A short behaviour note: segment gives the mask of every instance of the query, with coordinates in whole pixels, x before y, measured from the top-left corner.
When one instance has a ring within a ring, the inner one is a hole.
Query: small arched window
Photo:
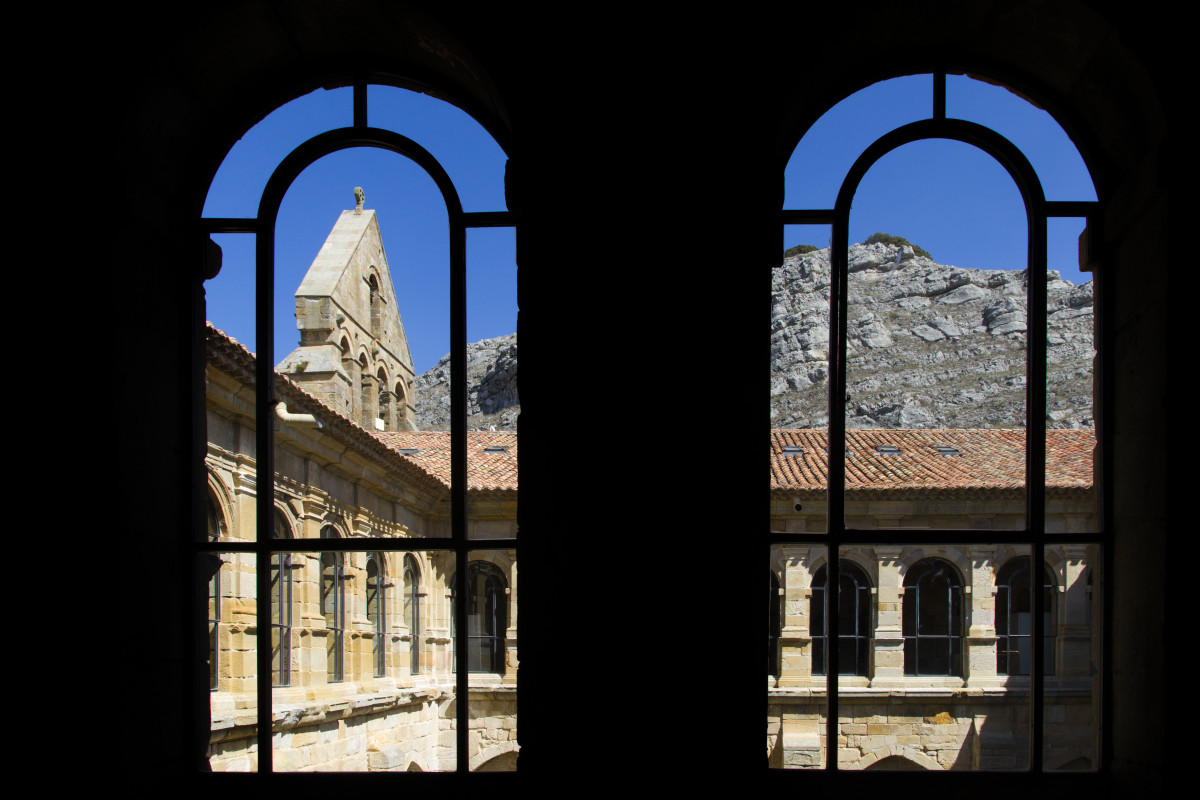
[[[843,561],[839,569],[839,612],[840,622],[838,640],[838,674],[865,676],[869,674],[872,623],[870,585],[866,575],[858,565]],[[826,647],[827,641],[825,607],[828,579],[826,569],[823,565],[815,574],[810,599],[810,625],[813,643],[812,672],[819,675],[827,674]]]
[[[328,551],[321,554],[321,605],[326,628],[327,670],[327,682],[341,682],[344,678],[344,635],[345,631],[344,572],[343,557],[341,553]],[[336,530],[330,525],[322,529],[321,538],[326,539],[339,538]]]
[[[927,558],[914,564],[905,574],[902,607],[905,675],[963,675],[963,594],[962,583],[954,567],[943,559]]]
[[[997,643],[997,673],[1004,675],[1029,675],[1031,666],[1032,609],[1033,605],[1030,559],[1027,555],[1009,560],[1000,571],[997,581],[996,619]],[[1055,675],[1055,634],[1056,604],[1055,581],[1048,568],[1043,568],[1043,641],[1042,658],[1044,675]]]
[[[421,649],[420,604],[420,584],[419,573],[416,563],[411,555],[405,555],[404,580],[405,587],[404,602],[404,619],[409,629],[410,639],[410,674],[415,675],[420,672]]]
[[[373,653],[374,673],[377,678],[386,675],[386,598],[384,561],[381,553],[368,554],[366,569],[366,603],[367,617],[373,634]]]
[[[291,554],[283,551],[271,554],[271,622],[272,644],[272,682],[274,686],[286,686],[290,684],[292,614]],[[286,518],[276,509],[272,539],[292,539],[292,532]]]
[[[505,631],[507,626],[506,581],[500,568],[488,562],[472,562],[468,568],[468,637],[469,643],[468,666],[470,672],[500,673],[504,672],[505,654]]]
[[[380,337],[382,328],[382,296],[377,277],[372,274],[368,279],[370,319],[370,327],[371,335],[376,338]]]

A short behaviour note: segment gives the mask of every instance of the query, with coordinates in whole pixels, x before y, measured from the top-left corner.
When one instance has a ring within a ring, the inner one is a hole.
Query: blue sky
[[[276,234],[275,361],[281,360],[297,344],[293,293],[342,210],[354,207],[353,187],[363,186],[369,207],[376,211],[416,369],[422,373],[448,352],[448,229],[443,201],[430,179],[404,157],[367,148],[337,152],[310,166],[289,189],[280,210]],[[926,141],[910,144],[886,156],[867,173],[856,196],[851,216],[852,243],[879,231],[900,235],[930,251],[937,262],[966,267],[1023,269],[1025,265],[1025,221],[1019,194],[1004,170],[980,152],[959,142]],[[786,171],[786,208],[831,208],[842,177],[859,153],[876,138],[899,125],[930,116],[932,78],[913,75],[869,86],[831,109],[802,139]],[[445,102],[401,89],[370,87],[368,124],[402,133],[428,149],[451,174],[467,211],[502,211],[505,155],[472,118]],[[352,92],[344,88],[316,91],[276,110],[235,143],[214,179],[205,206],[205,216],[253,217],[270,173],[288,152],[315,134],[352,123]],[[1093,200],[1094,190],[1077,150],[1049,115],[1005,90],[960,76],[947,77],[947,115],[981,123],[1012,139],[1030,158],[1051,200]],[[468,336],[471,341],[512,333],[516,325],[515,237],[511,229],[480,229],[468,233]],[[231,234],[214,237],[224,252],[222,274],[206,284],[209,319],[255,351],[254,327],[253,235]],[[1049,266],[1076,284],[1089,278],[1077,272],[1076,243],[1082,220],[1053,221],[1049,233]],[[828,245],[828,227],[788,226],[782,243]]]

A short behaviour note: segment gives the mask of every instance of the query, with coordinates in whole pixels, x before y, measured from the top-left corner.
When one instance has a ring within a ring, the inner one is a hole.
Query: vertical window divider
[[[466,533],[467,446],[466,320],[466,232],[464,216],[460,208],[449,209],[450,244],[451,338],[451,512],[455,560],[455,602],[461,604],[466,602],[467,563],[469,556]],[[466,663],[469,647],[457,646],[454,652],[456,662],[456,768],[459,773],[469,772],[469,675]],[[459,645],[466,642],[467,613],[456,613],[454,635]]]

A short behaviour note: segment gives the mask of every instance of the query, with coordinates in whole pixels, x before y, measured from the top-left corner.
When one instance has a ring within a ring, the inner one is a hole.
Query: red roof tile
[[[1022,490],[1025,482],[1025,431],[997,429],[854,429],[846,431],[846,491],[965,490],[990,491]],[[776,491],[825,490],[828,478],[826,450],[828,430],[798,429],[771,430],[771,489]],[[1089,490],[1092,484],[1092,454],[1095,444],[1094,430],[1047,430],[1047,487],[1050,492]],[[881,454],[874,448],[885,444],[899,448],[900,454]],[[944,455],[934,449],[938,446],[954,447],[961,455]],[[784,446],[802,447],[804,454],[783,454]]]

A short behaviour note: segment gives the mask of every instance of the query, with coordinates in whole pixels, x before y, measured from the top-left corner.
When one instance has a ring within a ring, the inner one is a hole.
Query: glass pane
[[[818,119],[806,133],[793,152],[785,172],[785,209],[832,209],[844,177],[860,154],[879,137],[902,125],[932,116],[933,76],[926,74],[889,79],[869,86],[844,99]]]
[[[1053,591],[1052,625],[1046,628],[1053,636],[1053,671],[1048,670],[1045,680],[1044,743],[1043,759],[1046,770],[1095,770],[1097,766],[1102,638],[1102,590],[1100,550],[1099,545],[1059,545],[1047,549],[1047,564],[1054,580]]]
[[[772,545],[770,552],[770,600],[768,612],[768,684],[767,753],[771,767],[788,769],[821,768],[824,763],[826,692],[823,658],[824,619],[820,611],[821,593],[814,593],[813,580],[825,561],[826,548],[800,544]]]
[[[1018,147],[1030,161],[1036,171],[1047,200],[1083,201],[1096,199],[1095,191],[1088,171],[1076,147],[1052,116],[1005,87],[960,75],[948,75],[946,82],[947,116],[979,123],[1001,134]]]
[[[853,528],[937,528],[1018,530],[1024,528],[1027,312],[1025,276],[1025,210],[1014,184],[999,165],[979,150],[957,142],[921,141],[898,148],[875,164],[860,183],[851,217],[848,282],[846,427],[846,526]],[[918,231],[911,241],[895,231]]]
[[[1022,589],[1002,586],[1006,565],[1016,563],[1028,573],[1028,548],[989,544],[953,546],[859,546],[842,548],[840,561],[862,571],[875,590],[868,676],[839,679],[839,769],[1020,770],[1028,767],[1029,729],[1029,676],[1011,676],[1000,673],[999,643],[1013,641],[999,635],[1009,618],[1001,610],[1003,599]],[[1028,581],[1022,598],[1013,608],[1029,608]]]
[[[292,567],[291,681],[274,689],[274,768],[278,771],[438,771],[455,769],[454,715],[450,601],[454,559],[447,551],[365,553],[324,551],[288,554]]]
[[[449,347],[449,235],[445,205],[433,181],[407,158],[369,148],[353,148],[321,159],[302,172],[282,202],[276,234],[275,337],[278,406],[275,423],[276,504],[305,509],[302,536],[315,538],[328,522],[344,537],[450,536],[449,435],[415,433],[422,396],[417,389],[417,371],[432,366]]]
[[[1081,237],[1085,235],[1085,219],[1052,218],[1048,220],[1047,333],[1047,393],[1046,530],[1050,533],[1094,532],[1098,530],[1094,472],[1095,424],[1093,408],[1095,390],[1093,290],[1091,275],[1080,271]]]
[[[505,209],[504,181],[507,158],[497,143],[479,123],[459,108],[428,95],[388,86],[371,85],[367,87],[369,124],[373,127],[395,131],[413,140],[430,152],[445,169],[454,183],[465,211],[496,211]]]
[[[213,180],[206,198],[203,215],[207,217],[223,217],[246,218],[256,216],[263,191],[274,169],[293,149],[317,134],[340,127],[349,127],[353,121],[353,97],[351,87],[329,90],[316,90],[277,108],[241,137],[230,149]]]
[[[200,555],[202,571],[214,569],[209,580],[209,650],[211,685],[210,704],[210,733],[208,758],[211,769],[218,772],[244,772],[257,770],[257,747],[255,738],[257,729],[257,625],[255,559],[253,553],[225,553]]]
[[[771,352],[771,530],[786,532],[822,532],[826,530],[826,508],[829,387],[829,323],[830,271],[828,248],[830,229],[827,225],[785,225],[783,263],[772,271]]]
[[[225,234],[210,237],[221,249],[221,269],[215,277],[205,282],[206,315],[208,322],[205,377],[207,441],[206,466],[208,471],[209,501],[207,534],[209,541],[255,541],[255,496],[256,411],[254,391],[255,294],[254,263],[255,236],[248,234]]]
[[[515,230],[511,228],[486,228],[467,231],[468,325],[467,373],[468,389],[468,537],[473,539],[508,538],[517,536],[517,493],[518,461],[517,430],[520,412],[518,373]],[[447,382],[444,386],[429,386],[429,393],[448,391],[448,374],[438,378]]]
[[[516,687],[517,677],[517,567],[515,550],[479,550],[471,553],[467,576],[468,590],[465,606],[468,617],[468,655],[470,704],[469,711],[469,764],[472,771],[510,771],[515,769],[517,746]]]

